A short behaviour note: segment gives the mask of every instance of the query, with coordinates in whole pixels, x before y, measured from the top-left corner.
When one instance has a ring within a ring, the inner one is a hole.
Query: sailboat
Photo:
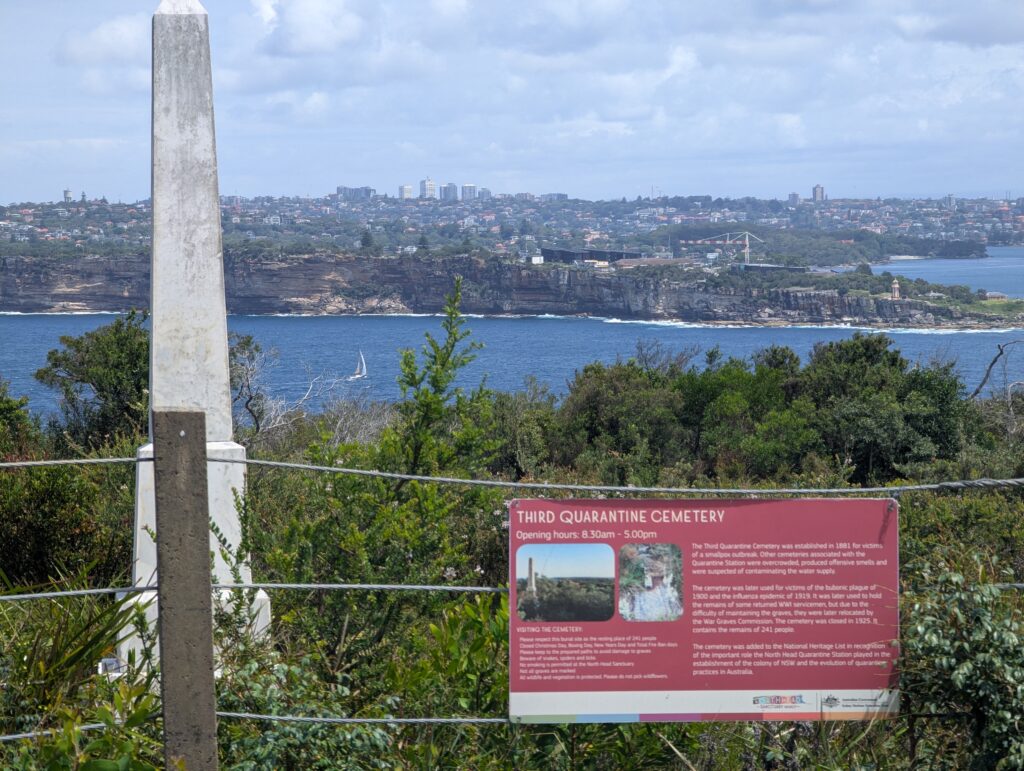
[[[359,352],[359,359],[354,373],[347,378],[348,381],[352,381],[366,378],[368,375],[365,359],[361,350]]]

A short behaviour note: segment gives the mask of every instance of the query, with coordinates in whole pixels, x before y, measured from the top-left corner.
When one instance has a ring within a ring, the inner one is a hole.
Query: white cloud
[[[38,159],[43,156],[63,155],[67,156],[82,155],[101,155],[106,156],[124,147],[126,143],[123,139],[90,137],[76,137],[72,138],[27,140],[0,143],[0,157],[4,157],[8,160],[23,159]]]
[[[316,91],[306,94],[294,91],[282,91],[273,93],[267,96],[265,102],[272,112],[280,112],[284,110],[290,118],[296,118],[306,120],[318,118],[322,116],[329,110],[330,100],[327,94],[321,91]]]
[[[559,120],[554,123],[555,136],[561,139],[568,140],[588,139],[594,137],[625,137],[634,133],[634,129],[625,121],[616,121],[600,119],[593,111],[575,118],[564,120]]]
[[[110,63],[135,62],[149,59],[150,29],[149,17],[143,14],[134,14],[112,18],[84,33],[70,33],[64,40],[60,52],[62,60],[68,63],[79,65],[93,65]]]
[[[245,170],[244,179],[266,178],[267,193],[324,170],[321,158],[342,151],[379,189],[431,173],[439,179],[448,167],[493,188],[537,178],[554,190],[559,179],[589,179],[596,187],[575,192],[596,196],[636,174],[687,172],[687,186],[746,194],[747,181],[781,176],[780,187],[790,188],[787,168],[811,169],[825,183],[829,168],[867,183],[874,174],[881,193],[891,191],[894,167],[930,180],[939,153],[946,174],[1005,176],[1024,162],[1024,112],[1024,2],[1015,0],[833,0],[731,0],[727,3],[608,0],[252,0],[242,3],[209,3],[221,149],[226,159],[277,158],[282,142],[290,147],[287,167]],[[132,0],[94,0],[89,4],[63,4],[60,16],[37,9],[43,4],[9,4],[0,33],[0,68],[27,74],[5,91],[6,111],[20,120],[0,122],[0,142],[53,135],[56,110],[37,95],[57,95],[66,113],[86,116],[88,133],[114,136],[126,118],[145,130],[144,90],[148,87],[149,20]],[[723,158],[751,173],[727,178],[713,159]],[[33,59],[33,48],[11,44],[31,37],[44,60]],[[45,60],[55,36],[58,70]]]
[[[87,93],[99,96],[106,96],[122,93],[131,93],[140,94],[149,90],[151,85],[151,70],[147,67],[134,66],[130,67],[87,68],[80,71],[81,84]]]
[[[276,55],[300,57],[335,53],[343,45],[357,40],[365,27],[364,18],[345,0],[288,0],[272,4],[264,3],[257,6],[257,11],[272,30],[266,41],[266,50]]]
[[[458,16],[466,12],[469,6],[469,0],[431,0],[431,8],[442,15],[447,17]]]
[[[785,145],[789,147],[805,147],[807,143],[806,130],[802,116],[798,114],[786,113],[773,116],[778,129],[779,140]]]
[[[250,0],[252,6],[256,15],[264,25],[269,27],[273,26],[277,19],[277,12],[276,7],[279,0]]]

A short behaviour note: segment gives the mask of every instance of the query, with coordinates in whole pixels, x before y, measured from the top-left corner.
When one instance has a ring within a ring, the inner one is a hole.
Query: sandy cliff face
[[[919,325],[952,322],[956,313],[926,303],[843,296],[836,291],[774,290],[767,292],[714,293],[697,286],[634,271],[604,273],[557,265],[535,267],[462,257],[441,259],[377,258],[317,254],[256,261],[226,260],[225,272],[229,312],[249,314],[322,314],[440,312],[455,275],[463,275],[463,311],[472,314],[582,314],[624,318],[763,323],[900,323]],[[0,258],[0,312],[117,311],[149,307],[149,259],[84,257],[78,259]]]
[[[149,306],[149,264],[147,258],[112,258],[89,256],[70,261],[65,259],[21,258],[0,258],[0,312],[53,312],[118,311]]]

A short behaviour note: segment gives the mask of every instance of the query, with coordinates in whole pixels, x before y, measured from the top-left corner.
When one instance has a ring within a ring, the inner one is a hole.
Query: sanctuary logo
[[[775,695],[769,695],[753,697],[753,704],[756,706],[773,706],[792,705],[807,704],[802,694],[789,696]]]

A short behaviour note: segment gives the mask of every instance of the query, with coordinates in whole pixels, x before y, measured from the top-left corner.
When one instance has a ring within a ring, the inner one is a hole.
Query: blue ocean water
[[[971,260],[947,259],[900,260],[874,267],[876,273],[886,270],[896,275],[903,275],[912,279],[922,278],[932,283],[950,285],[965,285],[975,290],[982,289],[1001,292],[1011,297],[1024,298],[1024,247],[988,247],[988,258]]]
[[[470,318],[471,339],[484,344],[475,361],[464,370],[460,385],[471,389],[485,379],[489,387],[501,390],[519,390],[530,375],[562,394],[576,371],[592,361],[610,362],[633,355],[638,340],[657,341],[669,349],[680,350],[696,346],[705,351],[717,345],[725,355],[746,358],[767,345],[787,345],[805,359],[816,342],[848,338],[855,330],[835,327],[733,328],[562,317]],[[303,394],[311,377],[322,375],[341,379],[332,395],[392,400],[399,396],[397,382],[400,349],[421,347],[425,331],[440,335],[440,318],[420,316],[353,317],[230,317],[230,330],[252,335],[274,356],[265,378],[273,394],[292,400]],[[45,364],[46,352],[59,344],[60,335],[77,335],[111,321],[110,315],[0,315],[0,375],[11,382],[11,393],[29,396],[34,409],[45,413],[55,408],[54,394],[33,379],[34,371]],[[893,330],[888,333],[908,360],[926,363],[934,360],[953,361],[969,387],[976,385],[996,350],[996,344],[1024,338],[1024,329],[962,332]],[[997,383],[1024,380],[1024,349],[1019,356],[1009,358],[1007,371],[998,373]],[[344,379],[354,371],[361,350],[366,358],[368,377],[354,381]]]
[[[591,361],[611,362],[634,354],[638,340],[656,341],[671,350],[720,348],[724,355],[744,358],[769,345],[787,345],[805,359],[816,342],[846,339],[856,330],[836,327],[793,327],[775,328],[703,326],[669,322],[640,322],[568,317],[526,317],[518,318],[468,318],[473,340],[484,344],[475,361],[464,370],[460,384],[470,389],[484,380],[490,388],[517,391],[531,375],[561,395],[576,372]],[[422,346],[425,332],[440,335],[440,318],[432,316],[262,317],[230,316],[229,329],[254,336],[264,349],[275,353],[265,378],[271,393],[293,401],[305,391],[311,377],[322,375],[339,380],[331,395],[391,400],[398,398],[399,351]],[[110,314],[76,315],[0,315],[0,376],[10,381],[12,394],[29,396],[34,410],[45,413],[56,408],[55,395],[32,378],[36,369],[45,365],[46,352],[58,346],[60,335],[78,335],[111,321]],[[1024,338],[1024,329],[965,331],[895,329],[887,332],[906,358],[914,362],[953,361],[969,389],[978,384],[999,343]],[[983,260],[925,260],[896,263],[893,272],[920,276],[936,283],[965,283],[1024,296],[1024,249],[992,249],[993,257]],[[1003,360],[990,385],[998,385],[1024,380],[1024,348]],[[361,350],[367,362],[368,378],[352,381],[344,379],[354,371]]]

